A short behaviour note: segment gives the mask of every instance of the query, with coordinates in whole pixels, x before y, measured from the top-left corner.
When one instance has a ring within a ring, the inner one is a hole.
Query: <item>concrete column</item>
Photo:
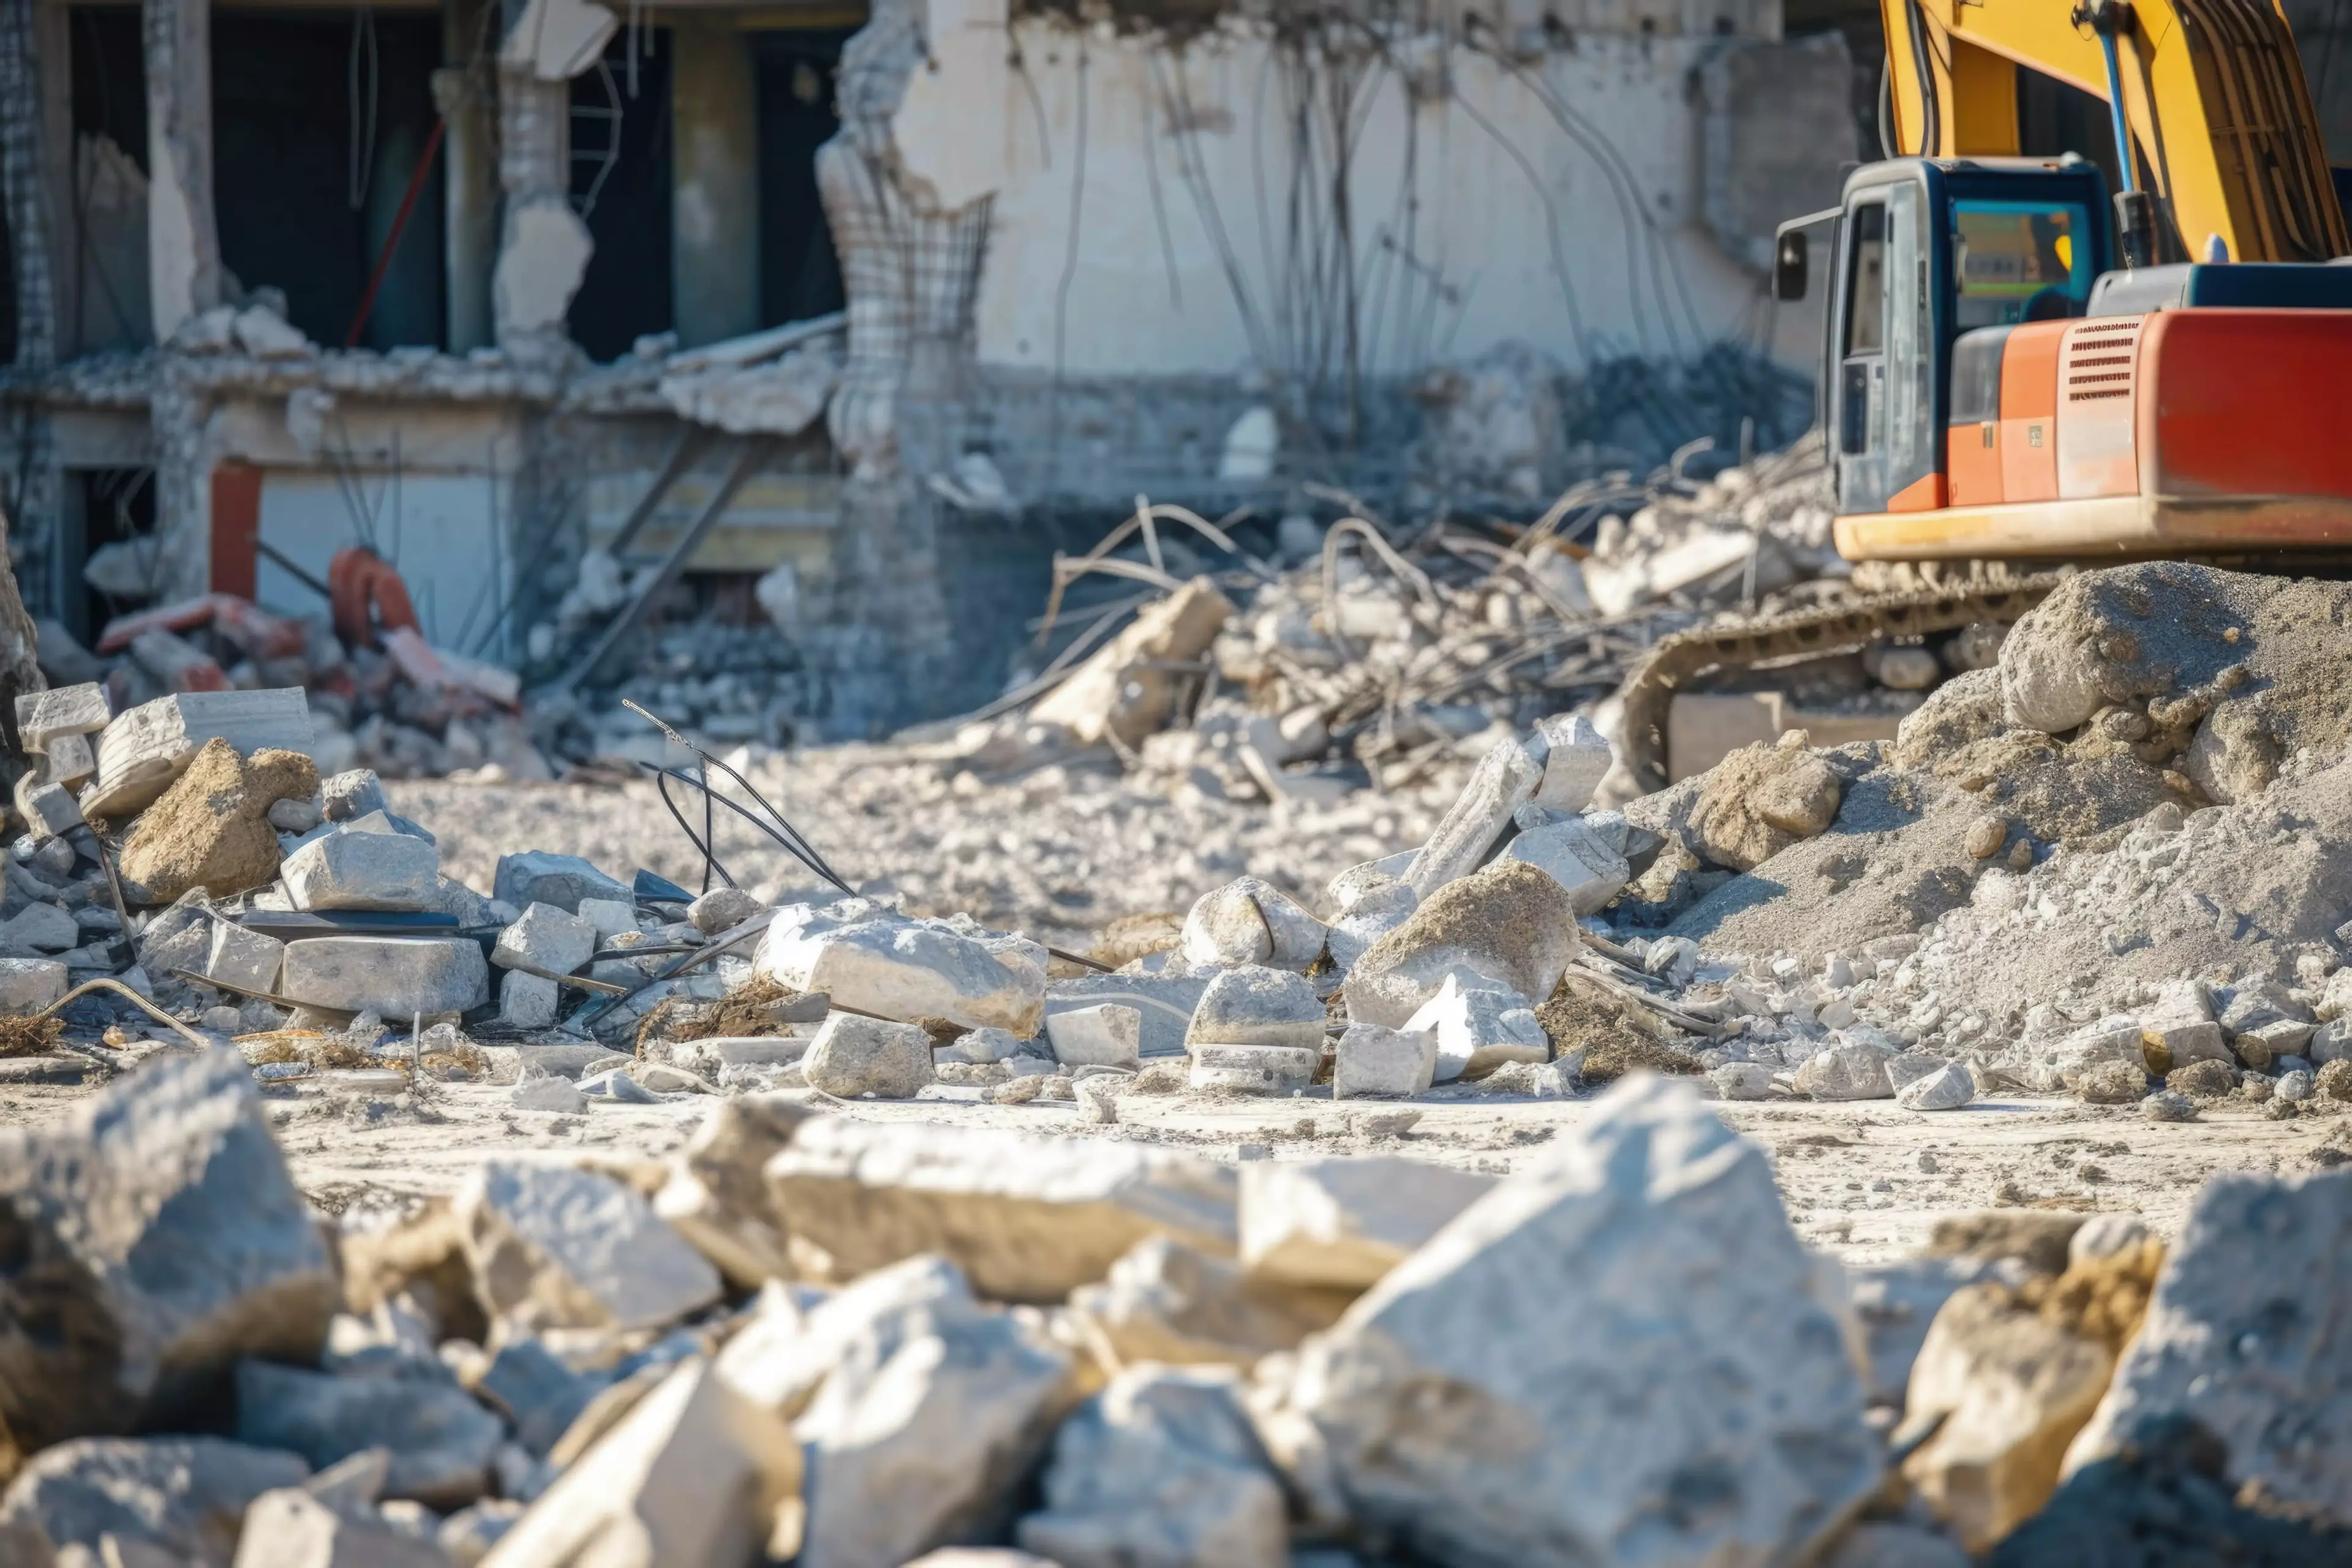
[[[34,0],[0,0],[0,190],[14,254],[15,308],[17,324],[16,363],[32,369],[55,363],[57,343],[52,235],[47,193],[41,58]]]
[[[144,0],[143,23],[149,142],[150,298],[156,342],[166,342],[187,318],[221,302],[222,279],[213,196],[212,94],[209,47],[209,0]]]
[[[692,347],[751,332],[760,327],[760,243],[756,96],[752,59],[742,36],[721,17],[679,12],[671,23],[673,148],[672,277],[675,329],[683,346]]]
[[[494,342],[490,277],[497,249],[499,188],[496,161],[495,77],[486,54],[477,62],[477,51],[496,46],[495,35],[486,32],[483,0],[445,0],[443,58],[457,63],[434,74],[432,91],[446,126],[443,148],[445,199],[444,241],[446,336],[449,352],[462,353]]]

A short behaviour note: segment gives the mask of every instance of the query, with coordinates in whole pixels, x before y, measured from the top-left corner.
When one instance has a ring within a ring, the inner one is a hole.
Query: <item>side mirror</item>
[[[1777,240],[1773,272],[1774,290],[1777,300],[1791,302],[1801,300],[1806,295],[1809,278],[1809,244],[1807,237],[1801,230],[1790,229],[1780,234]]]

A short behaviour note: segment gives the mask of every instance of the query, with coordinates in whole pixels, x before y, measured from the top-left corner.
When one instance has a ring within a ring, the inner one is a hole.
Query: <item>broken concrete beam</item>
[[[1427,1032],[1436,1042],[1434,1081],[1475,1080],[1511,1062],[1547,1063],[1550,1058],[1549,1040],[1524,996],[1504,989],[1465,985],[1456,974],[1447,974],[1437,992],[1402,1026],[1405,1035]]]
[[[19,1264],[0,1274],[0,1418],[26,1447],[177,1417],[241,1354],[314,1361],[341,1294],[334,1267],[305,1200],[289,1177],[242,1056],[226,1049],[154,1062],[44,1128],[0,1130],[0,1213],[13,1213],[10,1249]],[[188,1259],[184,1267],[151,1268],[142,1259]]]
[[[208,740],[223,739],[242,757],[272,748],[309,753],[315,742],[306,695],[299,687],[270,689],[183,693],[162,698],[130,710],[108,723],[98,747],[98,779],[84,793],[79,805],[86,816],[115,822],[154,803]]]
[[[1142,609],[1131,625],[1084,662],[1030,710],[1030,722],[1062,726],[1085,745],[1100,745],[1108,733],[1131,747],[1168,725],[1180,678],[1165,666],[1198,659],[1210,648],[1234,608],[1210,578],[1198,576],[1167,597]]]
[[[473,1502],[488,1489],[493,1454],[504,1436],[503,1423],[462,1388],[438,1378],[337,1376],[247,1360],[236,1372],[236,1436],[241,1442],[294,1452],[320,1470],[372,1448],[388,1451],[383,1495],[414,1500],[444,1511]]]
[[[525,908],[520,918],[502,930],[489,960],[493,964],[508,968],[519,963],[557,974],[570,974],[586,963],[596,950],[597,933],[593,923],[551,904],[535,902]]]
[[[314,763],[300,752],[266,749],[243,757],[228,741],[214,738],[186,760],[179,777],[133,822],[124,842],[119,864],[128,896],[139,903],[170,903],[197,887],[223,899],[265,885],[278,874],[282,854],[276,832],[268,820],[268,807],[281,797],[309,795],[318,783]]]
[[[1057,1062],[1066,1067],[1099,1066],[1135,1069],[1140,1067],[1141,1013],[1135,1007],[1113,1003],[1104,1003],[1047,1016],[1045,1031]]]
[[[656,1215],[643,1196],[616,1180],[593,1173],[494,1158],[475,1169],[459,1190],[454,1204],[479,1299],[486,1310],[518,1333],[554,1328],[661,1328],[718,1300],[722,1285],[716,1269]]]
[[[0,1526],[30,1527],[61,1554],[79,1548],[80,1564],[146,1568],[197,1563],[215,1568],[228,1562],[227,1549],[250,1502],[267,1492],[302,1486],[310,1468],[297,1455],[205,1436],[147,1438],[87,1438],[56,1444],[32,1455],[0,1500]],[[48,1561],[35,1557],[25,1568]]]
[[[1312,1082],[1320,1062],[1320,1052],[1279,1046],[1198,1045],[1192,1047],[1187,1083],[1194,1090],[1219,1090],[1269,1097],[1287,1096],[1304,1089]]]
[[[1245,876],[1202,896],[1188,913],[1180,942],[1184,961],[1196,968],[1251,964],[1304,973],[1321,958],[1327,942],[1325,926],[1302,906],[1263,879]]]
[[[88,736],[104,731],[112,717],[102,688],[95,682],[85,682],[18,696],[15,704],[19,737],[26,751],[37,754],[47,754],[54,739],[69,736]]]
[[[1366,1097],[1409,1097],[1423,1093],[1433,1085],[1437,1058],[1437,1037],[1433,1030],[1408,1032],[1369,1024],[1350,1023],[1337,1043],[1332,1088],[1334,1100]]]
[[[1328,1011],[1308,980],[1286,971],[1254,965],[1223,970],[1209,980],[1186,1032],[1185,1049],[1195,1054],[1203,1046],[1279,1047],[1320,1056]]]
[[[633,903],[632,890],[581,857],[533,851],[500,857],[494,876],[493,897],[522,910],[536,902],[550,904],[567,913],[577,913],[583,899],[604,899]],[[329,817],[334,817],[331,801]]]
[[[282,994],[300,1005],[348,1013],[372,1009],[387,1018],[465,1011],[485,1004],[488,995],[488,968],[478,944],[468,939],[409,939],[352,936],[319,938],[289,943],[283,966]]]
[[[821,1027],[801,1061],[809,1087],[847,1100],[868,1094],[883,1099],[910,1099],[935,1080],[931,1039],[927,1031],[915,1024],[892,1022],[837,1012]]]
[[[765,1171],[776,1207],[792,1229],[831,1255],[835,1273],[845,1279],[922,1252],[937,1252],[958,1263],[982,1295],[1007,1301],[1058,1302],[1077,1286],[1101,1279],[1118,1258],[1146,1236],[1166,1234],[1214,1253],[1230,1254],[1234,1243],[1234,1183],[1232,1172],[1196,1158],[1133,1144],[1037,1139],[982,1129],[872,1123],[826,1117],[803,1126]]]
[[[1294,1285],[1365,1290],[1497,1184],[1493,1177],[1411,1160],[1381,1158],[1336,1158],[1293,1162],[1252,1162],[1240,1166],[1240,1249],[1242,1264],[1255,1276]]]
[[[795,1502],[802,1482],[802,1451],[785,1420],[736,1393],[704,1357],[685,1360],[585,1451],[491,1548],[481,1568],[551,1568],[562,1563],[730,1564],[760,1561],[773,1543],[792,1556],[796,1540],[776,1541],[779,1510]]]
[[[203,973],[211,979],[250,991],[277,992],[286,944],[266,933],[248,931],[226,920],[214,921],[212,942]]]
[[[1043,947],[1020,936],[990,936],[966,921],[909,920],[854,900],[827,910],[797,905],[781,910],[761,939],[754,962],[755,973],[797,992],[827,992],[836,1005],[904,1022],[935,1016],[971,1028],[997,1026],[1024,1039],[1036,1036],[1044,1019],[1047,957]]]
[[[286,858],[279,873],[293,909],[299,910],[417,910],[426,908],[437,892],[438,851],[431,843],[400,833],[375,833],[345,826],[315,838]]]
[[[1473,773],[1457,799],[1401,877],[1424,902],[1440,888],[1477,869],[1507,827],[1518,807],[1535,797],[1544,775],[1544,762],[1528,743],[1515,737],[1489,750]]]

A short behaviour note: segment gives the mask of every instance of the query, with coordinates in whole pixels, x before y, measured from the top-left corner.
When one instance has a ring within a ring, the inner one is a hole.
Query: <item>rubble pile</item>
[[[1855,1270],[1805,1248],[1789,1225],[1766,1152],[1721,1124],[1686,1081],[1636,1076],[1507,1179],[1401,1159],[1313,1158],[1230,1166],[1135,1143],[859,1121],[793,1092],[720,1098],[676,1154],[630,1168],[486,1156],[447,1194],[322,1223],[293,1183],[273,1135],[274,1108],[235,1048],[168,1052],[46,1127],[0,1131],[17,1267],[0,1277],[0,1548],[11,1564],[146,1563],[279,1568],[361,1562],[431,1568],[555,1568],[562,1564],[1192,1564],[1794,1561],[1876,1565],[2344,1562],[2352,1552],[2352,1417],[2343,1359],[2352,1173],[2217,1177],[2168,1247],[2128,1216],[1997,1212],[1949,1226],[1926,1255]],[[908,1027],[835,1011],[814,1048],[877,1061]]]
[[[1612,728],[1614,692],[1632,666],[1657,638],[1740,610],[1774,609],[1843,593],[1844,566],[1830,542],[1829,473],[1818,434],[1783,451],[1699,481],[1672,464],[1640,484],[1622,473],[1574,487],[1534,526],[1476,527],[1442,518],[1405,534],[1357,519],[1323,530],[1299,516],[1280,531],[1286,571],[1251,557],[1143,605],[1118,633],[1098,646],[1099,619],[1070,648],[1087,655],[1033,679],[951,736],[927,731],[936,754],[995,773],[1107,747],[1150,788],[1247,801],[1325,803],[1367,783],[1394,790],[1433,778],[1451,781],[1507,733],[1548,714],[1578,710]],[[1145,548],[1132,521],[1065,575],[1082,568],[1206,572],[1228,540],[1160,526]],[[1907,707],[1918,694],[1886,690],[1877,696]]]

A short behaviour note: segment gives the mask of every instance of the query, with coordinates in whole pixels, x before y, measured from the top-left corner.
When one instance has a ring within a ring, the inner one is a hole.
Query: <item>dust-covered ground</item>
[[[1075,944],[1118,915],[1185,909],[1196,896],[1247,869],[1311,899],[1339,868],[1417,843],[1454,786],[1440,784],[1412,798],[1361,794],[1331,809],[1302,811],[1143,795],[1109,772],[1050,770],[1003,784],[961,780],[884,749],[854,747],[798,753],[762,763],[754,780],[853,885],[888,880],[919,910],[967,910],[987,923]],[[2093,1107],[2067,1099],[1996,1093],[1954,1113],[1910,1113],[1889,1101],[1721,1103],[1724,1120],[1773,1152],[1790,1215],[1805,1237],[1859,1263],[1913,1251],[1941,1215],[2019,1204],[2137,1214],[2169,1234],[2198,1185],[2219,1171],[2300,1171],[2339,1161],[2352,1146],[2352,1115],[2267,1120],[2256,1105],[2216,1101],[2194,1123],[2153,1123],[2136,1107]],[[1412,1104],[1331,1101],[1321,1088],[1290,1101],[1131,1093],[1119,1100],[1118,1125],[1082,1123],[1069,1103],[834,1102],[845,1115],[1160,1142],[1223,1160],[1395,1153],[1501,1174],[1588,1114],[1592,1100],[1506,1098],[1463,1086]],[[392,1108],[306,1088],[275,1106],[281,1136],[302,1186],[328,1212],[454,1186],[470,1163],[489,1151],[658,1157],[678,1145],[712,1102],[695,1095],[647,1106],[599,1103],[584,1117],[517,1110],[499,1086],[436,1085],[423,1106]],[[620,875],[641,864],[696,887],[701,860],[648,786],[393,784],[394,805],[439,836],[446,870],[487,892],[499,853],[532,847],[582,854]],[[740,881],[774,897],[816,880],[740,822],[719,830],[720,857]],[[89,1089],[15,1085],[0,1094],[0,1122],[44,1121]]]

